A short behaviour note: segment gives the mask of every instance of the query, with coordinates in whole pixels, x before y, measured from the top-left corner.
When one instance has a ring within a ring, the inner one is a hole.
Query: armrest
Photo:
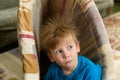
[[[17,10],[18,12],[17,7],[12,8],[3,10],[0,11],[0,31],[11,30],[16,29],[17,23]]]

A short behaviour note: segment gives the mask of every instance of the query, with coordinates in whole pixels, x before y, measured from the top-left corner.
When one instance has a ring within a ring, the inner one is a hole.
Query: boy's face
[[[48,53],[48,55],[51,61],[54,62],[55,61],[58,65],[62,67],[63,70],[74,70],[76,67],[78,63],[78,56],[77,58],[78,53],[80,50],[79,43],[76,43],[74,39],[73,39],[71,35],[69,36],[68,36],[60,41],[60,42],[56,47],[55,49],[51,50],[51,53]]]

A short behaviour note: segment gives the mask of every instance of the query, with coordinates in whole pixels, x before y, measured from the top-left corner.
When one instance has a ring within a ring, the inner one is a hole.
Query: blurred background
[[[3,51],[7,51],[14,48],[18,46],[17,35],[17,28],[18,24],[17,19],[17,15],[19,0],[0,0],[1,4],[0,2],[0,53],[5,52]],[[119,34],[119,29],[118,27],[120,27],[120,18],[119,20],[120,16],[118,13],[120,12],[120,0],[94,0],[101,15],[105,24],[107,31],[109,35],[114,34],[110,32],[112,31],[110,30],[115,30],[111,32],[116,32],[115,29],[116,31],[116,27],[118,28],[117,32],[118,31],[118,33],[113,33],[115,34]],[[114,41],[113,39],[112,41],[110,35],[109,38],[112,46],[113,45],[118,44],[113,42],[117,41],[116,40]],[[118,40],[120,40],[120,37],[117,37]],[[116,48],[118,47],[114,47],[112,48]],[[114,25],[118,25],[116,26]]]

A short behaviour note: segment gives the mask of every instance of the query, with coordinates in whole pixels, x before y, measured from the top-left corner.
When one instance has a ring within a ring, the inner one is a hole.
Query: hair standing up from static
[[[45,51],[50,51],[48,50],[54,49],[61,40],[61,39],[66,37],[70,35],[72,36],[76,43],[77,42],[78,42],[77,36],[78,36],[77,30],[75,26],[74,26],[70,20],[63,19],[58,17],[54,17],[52,18],[48,21],[47,22],[45,25],[44,24],[40,30],[40,34],[41,46]]]

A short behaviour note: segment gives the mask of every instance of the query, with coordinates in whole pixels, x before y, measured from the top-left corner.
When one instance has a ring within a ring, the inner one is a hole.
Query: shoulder
[[[96,64],[88,58],[84,56],[79,56],[78,58],[82,64],[87,65],[92,67],[93,65],[93,67],[97,65]]]
[[[50,65],[46,74],[45,79],[46,80],[50,80],[48,79],[52,80],[54,77],[59,71],[59,66],[55,63],[54,63]]]
[[[82,66],[86,69],[88,70],[88,69],[92,70],[91,69],[98,71],[98,72],[101,71],[101,66],[98,64],[96,64],[89,59],[83,56],[79,56],[80,64]]]
[[[82,71],[83,69],[85,73],[83,74],[88,76],[90,80],[96,80],[94,79],[99,80],[100,80],[102,71],[101,68],[102,67],[98,64],[96,64],[89,59],[83,56],[79,56],[81,66],[79,67],[82,67]],[[95,78],[95,76],[96,76],[96,77]],[[90,79],[91,78],[93,79],[91,79]]]
[[[59,66],[55,63],[53,63],[49,66],[49,70],[54,70],[58,69]]]

